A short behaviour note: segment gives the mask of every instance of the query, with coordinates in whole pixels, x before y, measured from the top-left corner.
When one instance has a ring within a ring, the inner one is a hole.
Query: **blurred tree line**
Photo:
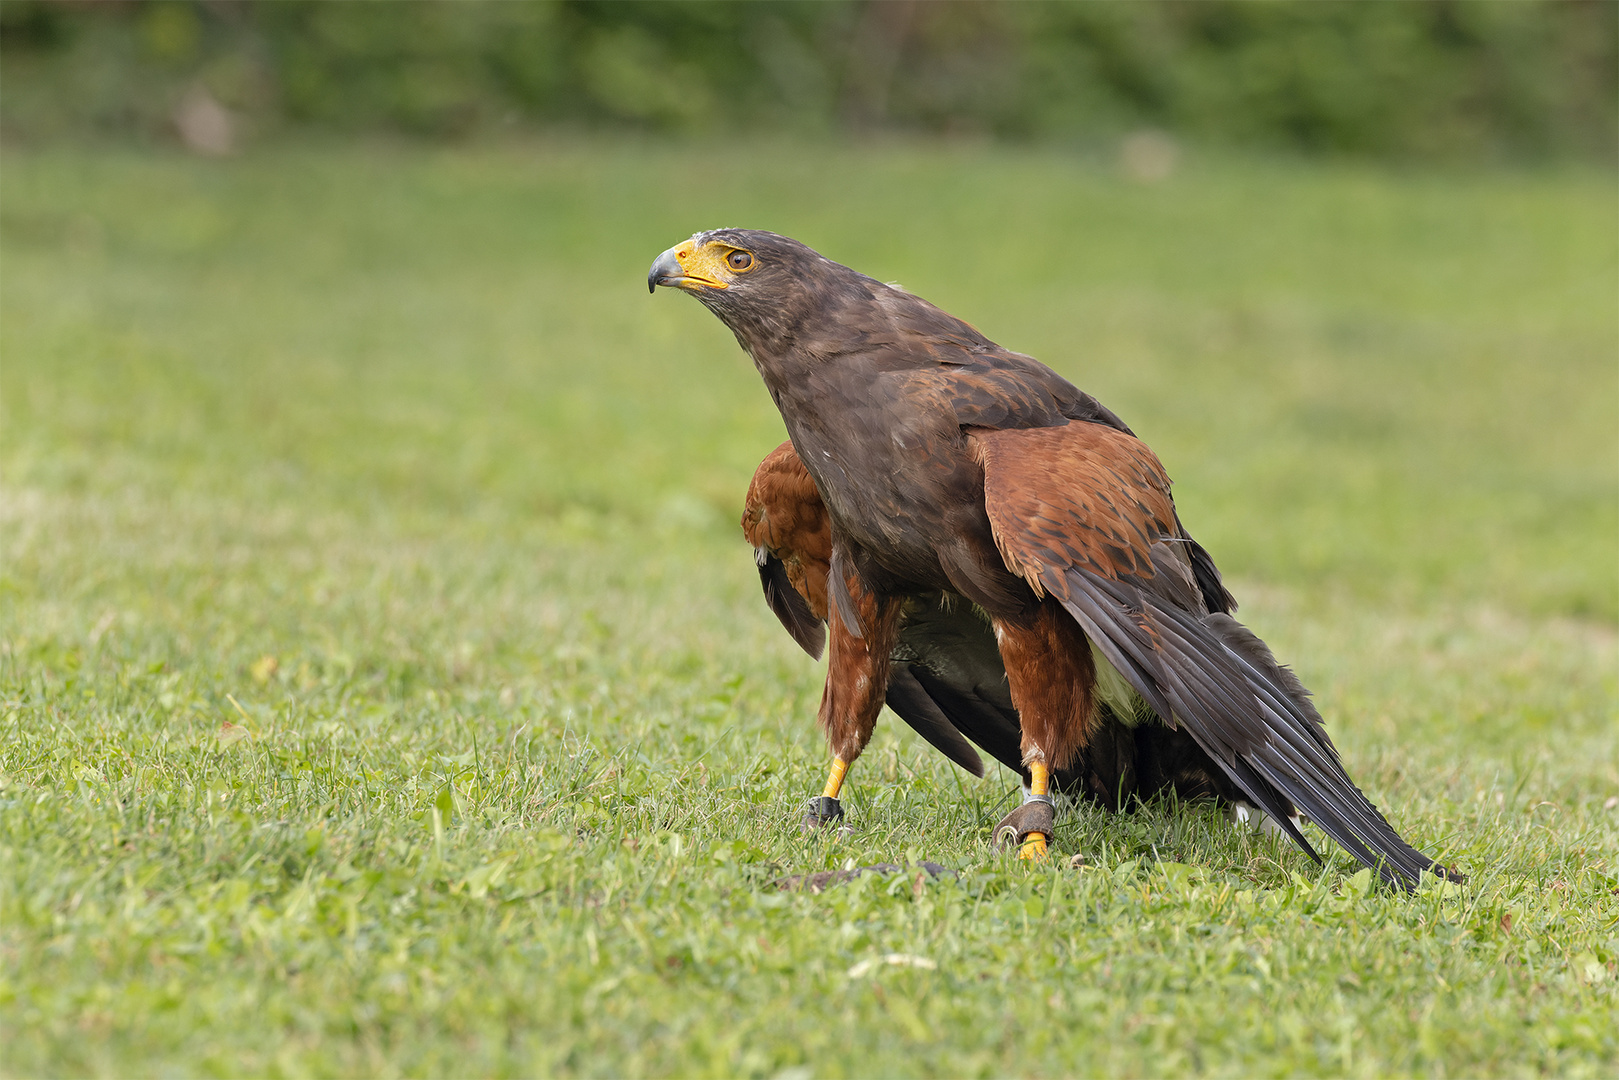
[[[520,126],[624,127],[683,133],[762,129],[809,133],[910,131],[1028,140],[1087,140],[1150,127],[1194,140],[1397,158],[1468,160],[1554,156],[1613,158],[1619,126],[1619,4],[1606,0],[1313,0],[1099,0],[1008,3],[991,0],[423,0],[0,0],[0,134],[22,142],[93,133],[172,138],[224,153],[237,139],[291,127],[398,131],[446,138]]]

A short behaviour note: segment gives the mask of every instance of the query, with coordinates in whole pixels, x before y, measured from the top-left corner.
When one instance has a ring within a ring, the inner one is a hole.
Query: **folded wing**
[[[1072,422],[1065,426],[969,432],[984,467],[986,508],[1002,558],[1040,594],[1057,598],[1102,654],[1170,727],[1184,730],[1243,794],[1275,818],[1302,848],[1319,858],[1291,820],[1296,810],[1305,814],[1345,849],[1389,880],[1409,887],[1435,863],[1403,841],[1347,776],[1307,693],[1292,672],[1278,664],[1261,640],[1210,601],[1212,564],[1178,527],[1167,476],[1155,455],[1133,436],[1101,423]]]

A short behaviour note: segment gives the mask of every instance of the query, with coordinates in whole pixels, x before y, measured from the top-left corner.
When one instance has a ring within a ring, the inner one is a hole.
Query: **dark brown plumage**
[[[831,262],[794,240],[764,232],[724,229],[698,235],[658,257],[648,281],[688,290],[724,322],[752,358],[784,419],[792,442],[766,458],[754,480],[744,522],[771,606],[802,646],[816,654],[828,625],[831,657],[819,718],[835,757],[832,777],[813,814],[818,821],[842,815],[836,799],[846,769],[864,748],[885,700],[938,748],[974,772],[982,768],[962,733],[1025,776],[1034,815],[1015,830],[1029,855],[1043,854],[1049,823],[1047,775],[1108,805],[1168,786],[1259,806],[1314,857],[1294,820],[1300,811],[1389,881],[1410,885],[1434,863],[1405,843],[1348,779],[1303,686],[1229,613],[1235,606],[1212,561],[1180,526],[1161,463],[1114,414],[1033,359],[1002,349],[972,327],[918,298]]]

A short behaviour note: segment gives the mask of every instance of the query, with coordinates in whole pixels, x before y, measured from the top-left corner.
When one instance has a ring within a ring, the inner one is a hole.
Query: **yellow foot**
[[[1026,837],[1018,852],[1018,857],[1023,860],[1040,861],[1048,858],[1047,841],[1046,836],[1039,832],[1031,832]]]

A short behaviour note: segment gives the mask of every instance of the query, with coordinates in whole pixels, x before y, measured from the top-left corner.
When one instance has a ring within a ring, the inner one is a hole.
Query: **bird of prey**
[[[763,231],[725,228],[700,233],[657,256],[647,282],[688,291],[727,326],[753,361],[784,420],[791,444],[767,458],[753,484],[760,514],[751,525],[768,599],[800,644],[818,651],[824,620],[829,644],[828,672],[818,718],[834,755],[828,783],[810,813],[820,823],[842,817],[838,796],[849,767],[863,752],[886,700],[953,759],[970,763],[963,731],[1003,761],[1007,713],[1017,716],[1015,763],[1026,775],[1025,802],[1001,824],[1026,858],[1045,858],[1053,823],[1052,777],[1119,793],[1160,782],[1259,808],[1316,860],[1298,824],[1301,813],[1387,882],[1413,888],[1423,871],[1451,874],[1405,842],[1349,779],[1303,686],[1231,612],[1236,607],[1209,555],[1183,530],[1162,464],[1116,415],[1033,358],[1001,348],[973,327],[920,298],[834,262],[793,239]]]

